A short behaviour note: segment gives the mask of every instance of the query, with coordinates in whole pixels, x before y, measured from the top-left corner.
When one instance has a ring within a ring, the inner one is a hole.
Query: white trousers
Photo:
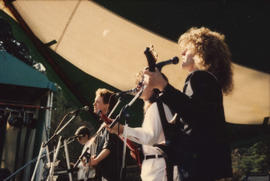
[[[154,158],[156,159],[151,159],[143,160],[141,171],[141,177],[142,181],[167,181],[167,176],[165,159],[163,158]],[[180,181],[178,170],[176,166],[174,168],[174,181]]]

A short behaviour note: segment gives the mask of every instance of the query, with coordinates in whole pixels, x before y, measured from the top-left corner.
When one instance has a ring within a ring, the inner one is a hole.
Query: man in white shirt
[[[153,98],[156,97],[154,91],[146,86],[141,96],[144,101],[145,105],[145,114],[143,123],[141,127],[132,128],[127,126],[124,126],[120,124],[116,124],[112,129],[108,128],[111,133],[119,134],[125,136],[129,139],[142,145],[143,149],[144,157],[141,170],[141,179],[144,181],[167,181],[166,163],[165,160],[164,155],[161,149],[152,145],[157,144],[165,144],[165,138],[162,126],[158,109],[157,104]],[[167,120],[171,120],[173,116],[167,105],[163,104],[164,109]],[[176,181],[180,180],[177,167],[174,167],[174,180]]]

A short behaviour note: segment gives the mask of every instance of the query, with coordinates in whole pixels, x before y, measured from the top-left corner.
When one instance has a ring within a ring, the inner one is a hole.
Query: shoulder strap
[[[165,144],[167,144],[168,140],[169,126],[170,126],[167,120],[164,109],[163,104],[161,100],[157,99],[157,104],[160,117],[161,123],[162,125],[165,138]],[[165,157],[166,166],[167,176],[167,180],[169,181],[173,181],[173,164],[169,161],[167,157]],[[163,150],[166,146],[165,147],[161,145],[155,145],[160,148],[164,151],[166,152],[167,151]]]
[[[106,138],[108,133],[107,133],[105,128],[102,128],[101,132],[102,131],[103,132],[101,136],[99,134],[98,138],[99,137],[97,141],[98,141],[96,151],[96,155],[97,155],[102,151],[105,141]],[[104,132],[105,130],[105,134]]]
[[[160,117],[161,123],[162,125],[165,138],[165,142],[167,142],[168,138],[168,136],[169,126],[170,126],[167,120],[164,109],[162,101],[158,99],[156,102],[157,102],[158,109]]]

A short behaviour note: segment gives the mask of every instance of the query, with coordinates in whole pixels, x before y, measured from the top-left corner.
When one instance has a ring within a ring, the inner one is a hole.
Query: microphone
[[[120,97],[127,94],[135,94],[137,92],[137,88],[134,88],[126,91],[122,91],[115,94],[117,96],[115,97]]]
[[[160,72],[161,70],[163,67],[163,66],[171,64],[178,64],[179,60],[180,59],[176,56],[171,59],[157,63],[156,66],[159,70]]]
[[[80,110],[85,111],[89,111],[90,107],[89,106],[85,106],[81,108],[80,109]]]
[[[81,111],[87,111],[91,108],[89,106],[86,106],[82,107],[76,110],[71,111],[70,113],[72,114],[76,113],[77,114]]]

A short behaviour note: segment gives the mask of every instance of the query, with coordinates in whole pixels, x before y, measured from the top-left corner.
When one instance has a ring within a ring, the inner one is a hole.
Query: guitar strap
[[[170,126],[166,118],[164,108],[162,103],[161,100],[157,99],[157,104],[160,117],[162,126],[163,128],[163,130],[165,138],[165,144],[166,144],[168,140],[168,136],[167,134],[169,131],[169,126]],[[165,158],[166,166],[167,176],[167,180],[169,181],[173,181],[173,164],[169,161],[167,155]],[[158,145],[155,146],[159,147]]]
[[[97,155],[102,151],[104,143],[105,143],[105,140],[108,135],[107,133],[108,133],[105,127],[103,129],[102,127],[101,133],[102,131],[101,136],[101,137],[96,139],[98,139],[97,142],[98,140],[96,154]]]

